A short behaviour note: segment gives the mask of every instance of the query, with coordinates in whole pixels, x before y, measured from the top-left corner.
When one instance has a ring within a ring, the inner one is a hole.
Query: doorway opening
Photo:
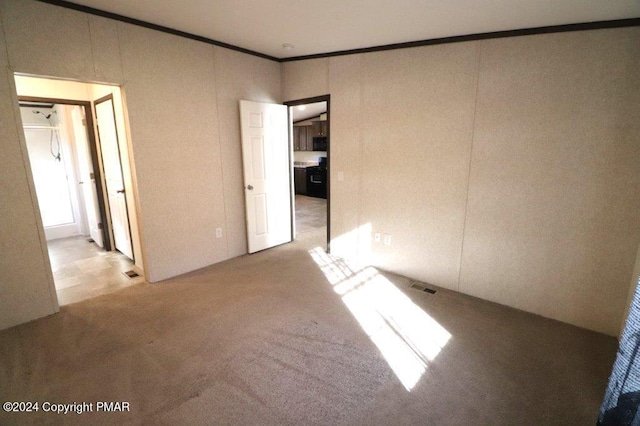
[[[330,249],[330,99],[330,95],[285,102],[288,107],[291,126],[291,144],[293,148],[293,174],[292,215],[294,226],[294,239],[318,239],[318,246],[325,246],[328,253]]]
[[[93,84],[17,75],[15,81],[29,162],[41,217],[59,304],[64,305],[111,292],[124,287],[144,281],[137,215],[133,207],[135,202],[131,159],[128,153],[128,140],[124,125],[124,107],[113,100],[122,101],[120,87],[101,84]]]

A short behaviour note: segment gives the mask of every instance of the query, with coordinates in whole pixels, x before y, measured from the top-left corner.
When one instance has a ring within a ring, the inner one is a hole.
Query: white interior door
[[[87,134],[86,123],[82,107],[74,106],[71,110],[71,117],[78,159],[78,175],[80,185],[84,200],[84,205],[87,217],[89,232],[90,236],[99,247],[104,248],[104,244],[101,220],[97,194],[96,182]]]
[[[95,108],[104,172],[105,181],[114,239],[115,248],[128,257],[133,260],[133,255],[124,184],[113,105],[113,100],[109,98],[105,100],[95,104]]]
[[[243,161],[248,243],[249,254],[292,241],[291,224],[291,195],[287,107],[283,105],[253,102],[241,100],[240,105]]]

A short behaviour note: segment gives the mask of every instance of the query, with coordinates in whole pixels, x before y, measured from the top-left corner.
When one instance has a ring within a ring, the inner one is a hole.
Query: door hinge
[[[94,172],[90,172],[90,179],[95,179],[95,177]]]
[[[98,229],[103,229],[103,225],[102,223],[98,223],[98,225],[97,223]]]
[[[82,121],[82,125],[86,127],[87,125],[87,123],[86,118],[83,118]]]

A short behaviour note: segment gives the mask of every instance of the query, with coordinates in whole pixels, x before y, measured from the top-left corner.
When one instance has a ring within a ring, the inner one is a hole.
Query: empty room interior
[[[635,297],[640,268],[640,3],[634,0],[533,2],[407,1],[400,2],[166,1],[112,2],[105,0],[0,0],[0,147],[0,376],[1,424],[585,424],[629,424],[640,419],[638,339],[623,381],[613,379],[634,317],[640,315],[640,294]],[[624,396],[613,402],[612,389]]]

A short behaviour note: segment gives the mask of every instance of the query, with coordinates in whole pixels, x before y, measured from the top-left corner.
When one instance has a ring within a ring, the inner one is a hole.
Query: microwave
[[[313,137],[313,151],[327,151],[327,138],[326,136],[324,137]]]

